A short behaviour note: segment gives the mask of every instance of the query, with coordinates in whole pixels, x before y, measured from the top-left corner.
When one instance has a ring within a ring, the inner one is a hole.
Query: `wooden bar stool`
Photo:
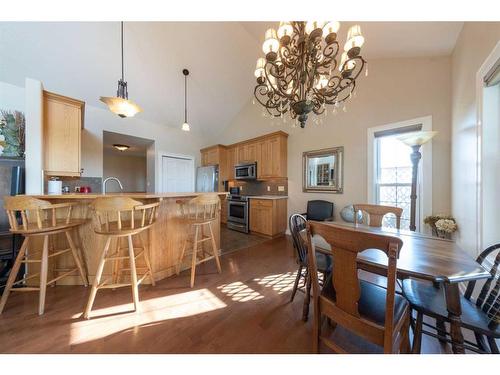
[[[152,285],[155,285],[149,254],[149,250],[140,234],[148,229],[155,223],[157,215],[157,209],[160,203],[145,204],[127,197],[107,197],[105,198],[98,198],[93,202],[95,233],[107,237],[104,248],[101,254],[99,263],[84,314],[84,318],[88,319],[96,296],[97,290],[131,286],[135,312],[138,308],[139,300],[138,286],[146,277],[150,278]],[[113,261],[112,275],[101,282],[102,275],[106,261]],[[145,265],[145,271],[139,280],[137,274],[136,259],[143,256]],[[120,278],[123,271],[130,271],[130,282],[120,282]],[[137,234],[141,247],[134,247],[132,237]],[[113,252],[109,251],[112,239],[116,239],[116,246]],[[127,238],[127,246],[122,248],[119,241],[123,238]],[[121,263],[127,259],[129,264],[127,268],[123,268]],[[126,254],[122,254],[122,250],[126,250]]]
[[[4,206],[7,212],[11,233],[23,235],[24,240],[11,271],[0,302],[0,315],[4,308],[11,291],[39,291],[39,316],[44,313],[46,289],[48,285],[53,285],[59,280],[76,272],[80,275],[84,286],[88,285],[87,275],[81,263],[85,264],[80,250],[75,244],[71,235],[71,231],[83,224],[86,220],[72,219],[72,208],[77,204],[69,203],[50,204],[50,202],[26,196],[5,196],[4,201]],[[53,268],[53,272],[60,274],[47,282],[49,259],[53,259],[55,264],[55,257],[71,252],[76,268],[64,269]],[[21,263],[30,264],[40,263],[40,272],[31,274],[15,282]],[[49,243],[53,236],[60,233],[64,233],[69,247],[65,249],[55,249]],[[29,253],[32,249],[34,237],[43,236],[43,247],[41,254],[37,252]],[[38,276],[40,280],[39,287],[26,286],[13,288],[14,285],[23,284],[28,280]]]
[[[182,221],[188,228],[188,233],[183,243],[182,249],[177,266],[177,275],[179,274],[186,249],[190,243],[192,245],[191,262],[191,278],[190,283],[191,289],[194,285],[195,277],[195,271],[197,265],[215,258],[218,271],[221,274],[221,268],[218,251],[212,227],[212,223],[216,222],[220,209],[220,200],[217,194],[204,194],[196,197],[187,202],[185,201],[176,201],[180,206]],[[209,254],[203,247],[204,241],[210,241],[213,254]],[[208,228],[208,233],[204,235],[204,228]],[[201,251],[197,250],[201,243]]]

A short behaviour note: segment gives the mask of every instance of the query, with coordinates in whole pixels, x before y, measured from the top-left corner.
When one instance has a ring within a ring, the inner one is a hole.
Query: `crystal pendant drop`
[[[368,66],[366,66],[365,73],[365,77],[369,76],[368,75]]]
[[[255,105],[255,99],[252,99],[252,104]]]
[[[343,112],[347,112],[347,108],[345,103],[344,102],[343,111]]]

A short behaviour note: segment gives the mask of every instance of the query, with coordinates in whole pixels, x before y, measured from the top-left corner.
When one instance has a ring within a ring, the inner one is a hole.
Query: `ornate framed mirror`
[[[303,152],[303,192],[343,193],[343,146],[325,149]]]

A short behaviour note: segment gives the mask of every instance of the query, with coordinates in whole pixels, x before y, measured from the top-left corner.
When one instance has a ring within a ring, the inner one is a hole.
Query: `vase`
[[[447,232],[442,230],[436,229],[437,234],[439,238],[446,239],[451,239],[451,233]]]

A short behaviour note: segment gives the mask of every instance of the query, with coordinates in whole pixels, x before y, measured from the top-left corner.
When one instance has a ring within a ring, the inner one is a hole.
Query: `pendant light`
[[[187,120],[187,77],[189,74],[189,70],[185,69],[183,69],[183,71],[185,82],[185,86],[184,105],[184,122],[181,129],[184,131],[190,131],[190,126]]]
[[[139,112],[142,112],[142,109],[136,104],[130,100],[128,98],[127,82],[124,79],[124,63],[123,40],[123,22],[121,22],[121,78],[118,82],[117,97],[100,97],[100,100],[106,104],[111,112],[112,112],[123,118],[126,117],[132,117]]]

